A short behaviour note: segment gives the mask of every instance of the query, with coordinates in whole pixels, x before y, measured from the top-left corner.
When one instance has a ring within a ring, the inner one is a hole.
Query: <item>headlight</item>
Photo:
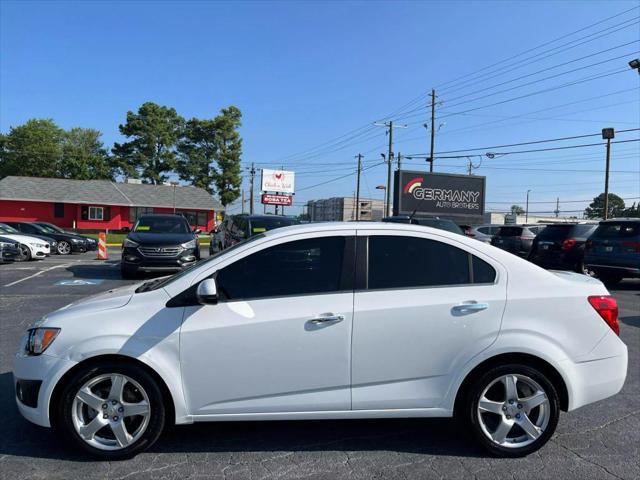
[[[13,245],[12,243],[4,242],[0,242],[0,247],[3,248],[11,247]]]
[[[83,240],[75,238],[70,238],[70,241],[73,243],[81,243]]]
[[[139,244],[127,238],[126,237],[123,243],[123,247],[127,247],[134,248],[138,247]]]
[[[196,246],[196,240],[194,239],[190,241],[182,244],[181,245],[184,249],[195,248]]]
[[[28,331],[27,341],[25,347],[26,352],[31,355],[40,355],[48,348],[60,332],[60,328],[35,328]]]
[[[32,243],[29,244],[29,245],[36,248],[45,248],[49,245],[48,244]]]

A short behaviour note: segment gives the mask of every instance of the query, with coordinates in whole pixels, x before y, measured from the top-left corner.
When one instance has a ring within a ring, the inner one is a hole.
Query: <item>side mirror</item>
[[[121,230],[124,233],[129,233],[131,231],[129,227],[125,226],[126,227],[122,227]]]
[[[195,233],[196,235],[201,233],[201,230],[199,229],[194,229],[193,231],[194,235]]]
[[[218,300],[217,289],[215,279],[209,278],[202,281],[198,286],[196,291],[196,295],[197,299],[200,304],[205,305],[209,304],[212,305],[217,304]]]

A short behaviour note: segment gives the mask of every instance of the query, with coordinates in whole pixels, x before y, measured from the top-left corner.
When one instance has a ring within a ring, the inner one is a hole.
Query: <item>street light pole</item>
[[[526,200],[525,219],[525,223],[528,223],[528,218],[529,200],[529,194],[531,191],[532,190],[527,190],[526,195]]]
[[[615,136],[615,132],[613,128],[603,128],[602,131],[602,138],[607,140],[606,153],[605,185],[604,192],[604,206],[603,219],[607,221],[609,212],[608,209],[609,200],[608,196],[609,188],[609,179],[610,161],[611,141]]]

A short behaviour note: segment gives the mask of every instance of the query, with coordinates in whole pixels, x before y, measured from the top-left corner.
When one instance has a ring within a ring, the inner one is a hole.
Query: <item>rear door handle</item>
[[[316,325],[326,325],[331,324],[338,323],[344,320],[344,315],[335,315],[331,313],[325,313],[327,314],[322,314],[317,317],[310,320],[309,323]]]
[[[485,310],[489,308],[489,304],[485,303],[478,303],[474,301],[472,302],[467,302],[457,305],[452,308],[452,313],[455,315],[464,315],[481,311]]]

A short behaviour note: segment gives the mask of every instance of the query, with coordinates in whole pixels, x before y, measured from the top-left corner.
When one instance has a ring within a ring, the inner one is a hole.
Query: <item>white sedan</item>
[[[48,242],[39,238],[21,234],[16,230],[7,226],[0,226],[0,235],[2,236],[19,242],[20,260],[24,260],[43,259],[50,255],[50,246]]]
[[[153,445],[167,423],[185,424],[202,421],[419,417],[462,417],[480,443],[495,455],[522,456],[541,448],[554,433],[560,414],[616,394],[625,383],[628,350],[618,336],[617,304],[600,281],[580,274],[548,272],[513,255],[464,236],[422,226],[365,222],[303,225],[278,229],[255,236],[176,275],[108,292],[64,307],[35,322],[22,339],[14,364],[17,407],[28,420],[56,431],[90,454],[106,459],[127,458]]]

